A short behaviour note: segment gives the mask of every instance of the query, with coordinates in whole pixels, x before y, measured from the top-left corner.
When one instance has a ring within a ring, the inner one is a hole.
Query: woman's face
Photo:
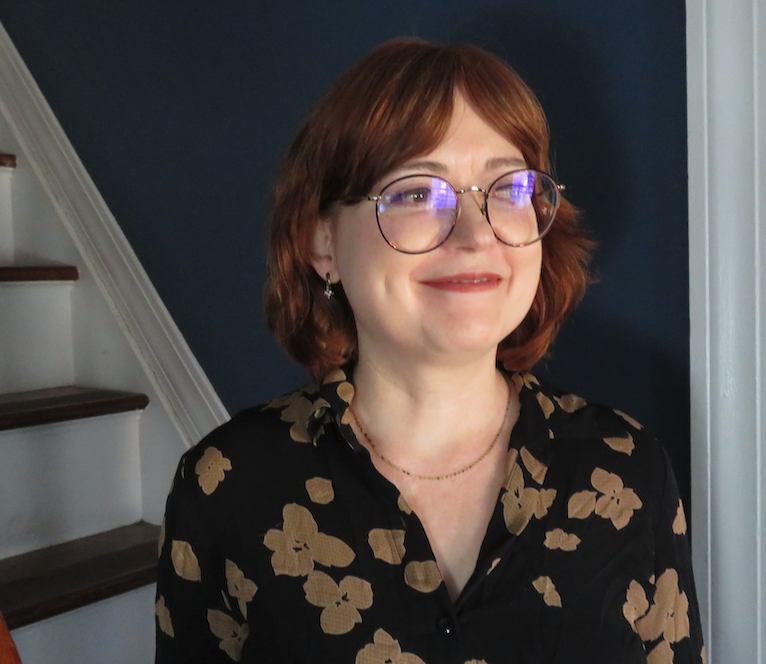
[[[540,276],[542,250],[540,241],[522,248],[510,247],[498,241],[480,209],[484,197],[479,193],[469,192],[460,196],[460,213],[456,225],[446,242],[431,252],[416,255],[401,253],[390,247],[379,232],[373,201],[350,206],[339,205],[330,219],[320,221],[316,230],[314,267],[322,278],[329,272],[333,281],[341,281],[355,317],[361,361],[370,353],[407,361],[492,355],[493,360],[499,343],[522,322],[534,300]],[[416,173],[439,175],[458,189],[476,186],[486,189],[499,175],[526,166],[520,150],[486,124],[458,95],[451,123],[443,141],[430,153],[419,157],[386,175],[372,190],[376,194],[393,179]]]

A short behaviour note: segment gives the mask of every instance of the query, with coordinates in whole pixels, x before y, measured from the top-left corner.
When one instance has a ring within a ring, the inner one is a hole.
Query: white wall
[[[130,592],[115,598],[105,600],[13,631],[12,635],[24,664],[58,664],[70,662],[113,664],[150,664],[154,659],[154,586],[150,585]]]

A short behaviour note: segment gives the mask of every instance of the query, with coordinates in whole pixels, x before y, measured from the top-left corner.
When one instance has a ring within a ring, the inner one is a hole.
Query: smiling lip
[[[422,281],[424,285],[444,291],[474,293],[493,289],[497,287],[503,279],[495,273],[465,273],[446,276],[437,279]]]

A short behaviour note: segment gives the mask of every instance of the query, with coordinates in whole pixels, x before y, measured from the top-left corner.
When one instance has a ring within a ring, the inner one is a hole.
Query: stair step
[[[0,394],[0,430],[5,430],[72,420],[144,409],[149,403],[148,397],[142,394],[115,390],[74,386],[64,386],[20,392]]]
[[[18,282],[41,281],[77,281],[79,278],[78,268],[74,266],[4,266],[0,268],[0,282]]]
[[[153,583],[156,577],[157,545],[160,528],[143,521],[127,526],[16,556],[0,561],[0,609],[10,630],[14,629]]]

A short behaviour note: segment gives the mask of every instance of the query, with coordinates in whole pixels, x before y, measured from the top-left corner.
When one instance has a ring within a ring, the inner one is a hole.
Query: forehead
[[[418,171],[447,176],[450,172],[469,169],[473,172],[511,170],[528,167],[519,148],[489,125],[460,95],[456,95],[454,110],[448,126],[441,141],[429,152],[408,160],[393,172]]]

